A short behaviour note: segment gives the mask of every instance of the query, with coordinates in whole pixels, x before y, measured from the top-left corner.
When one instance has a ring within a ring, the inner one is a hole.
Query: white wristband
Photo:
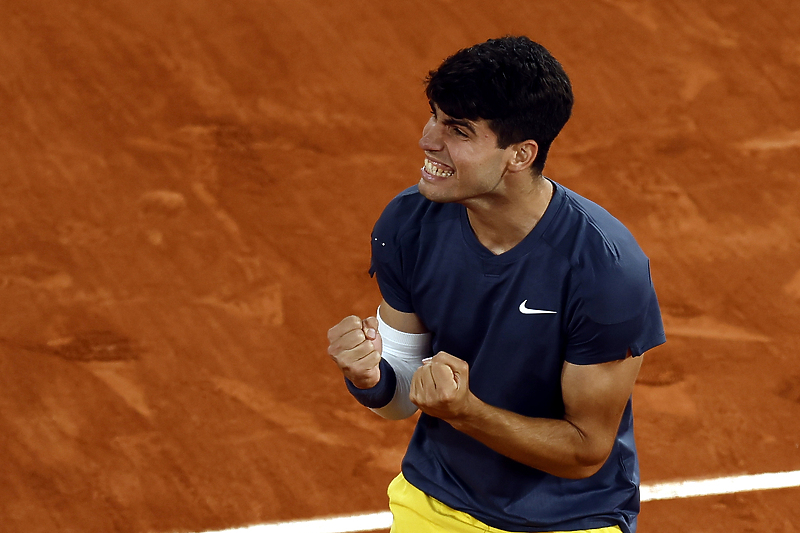
[[[384,418],[396,420],[407,418],[416,412],[417,408],[409,399],[410,387],[411,380],[415,372],[422,364],[422,359],[431,355],[431,333],[413,334],[400,331],[389,326],[382,320],[379,307],[377,317],[379,325],[378,330],[382,339],[382,358],[391,365],[396,375],[397,384],[393,398],[385,407],[370,409]]]

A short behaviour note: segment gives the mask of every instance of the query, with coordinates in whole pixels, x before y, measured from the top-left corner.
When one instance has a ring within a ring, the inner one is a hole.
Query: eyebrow
[[[472,122],[465,119],[457,119],[450,117],[442,120],[442,123],[447,126],[458,126],[463,127],[469,130],[472,134],[476,134],[476,131],[474,127]]]
[[[463,127],[469,130],[473,135],[477,135],[473,122],[466,119],[458,119],[451,117],[442,120],[442,123],[447,126],[456,126]],[[437,107],[433,102],[429,100],[429,105],[432,112],[434,116],[438,116]]]

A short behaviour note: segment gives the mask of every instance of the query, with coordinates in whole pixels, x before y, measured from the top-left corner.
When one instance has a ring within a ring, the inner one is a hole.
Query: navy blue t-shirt
[[[438,204],[425,199],[414,186],[399,194],[386,208],[372,231],[372,269],[386,303],[399,311],[415,313],[432,333],[432,352],[446,351],[470,364],[470,390],[488,404],[531,417],[562,419],[564,414],[560,375],[565,361],[575,364],[596,364],[624,358],[629,350],[635,357],[665,341],[661,315],[650,276],[649,261],[627,229],[603,208],[554,182],[554,196],[539,223],[517,246],[497,256],[478,241],[470,226],[466,210],[461,204]],[[639,505],[639,477],[629,399],[610,458],[596,474],[587,479],[573,480],[553,476],[505,457],[435,417],[421,415],[401,466],[407,480],[425,493],[492,526],[513,531],[576,530],[618,525],[627,533],[634,531]],[[382,388],[380,383],[373,391],[350,388],[356,398],[374,408],[387,404],[393,392],[389,390],[376,406],[374,393]],[[394,376],[382,371],[382,381]]]

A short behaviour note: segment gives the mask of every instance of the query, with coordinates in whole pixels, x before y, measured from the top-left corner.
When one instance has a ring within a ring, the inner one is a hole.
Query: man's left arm
[[[469,368],[467,362],[441,351],[416,372],[412,380],[410,398],[423,412],[446,421],[456,429],[476,439],[495,451],[516,461],[559,477],[578,479],[588,477],[597,472],[610,455],[624,410],[631,395],[642,360],[641,356],[597,364],[583,365],[564,363],[561,380],[565,414],[563,419],[531,418],[486,404],[469,391]]]

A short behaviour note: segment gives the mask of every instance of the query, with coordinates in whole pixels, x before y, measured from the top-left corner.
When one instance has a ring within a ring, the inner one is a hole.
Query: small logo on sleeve
[[[526,307],[527,301],[528,300],[524,300],[519,307],[519,311],[523,314],[528,314],[532,315],[537,314],[556,314],[556,311],[549,310],[533,309]]]

